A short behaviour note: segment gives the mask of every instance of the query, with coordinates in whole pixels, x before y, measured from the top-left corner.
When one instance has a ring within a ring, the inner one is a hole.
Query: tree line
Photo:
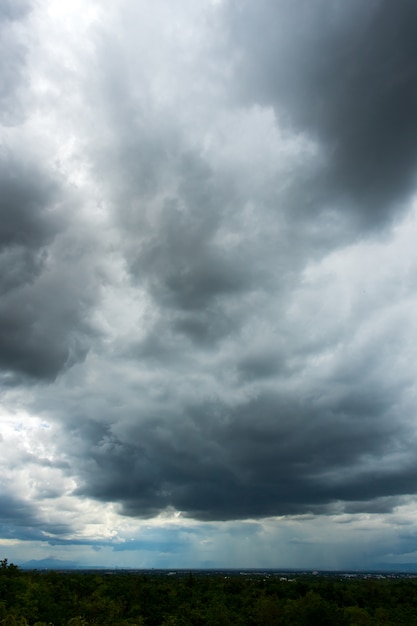
[[[295,626],[413,625],[417,623],[417,582],[412,579],[343,579],[314,576],[297,576],[293,581],[283,580],[278,577],[206,575],[200,576],[193,574],[170,576],[154,574],[131,573],[24,571],[4,559],[0,564],[0,625],[5,626],[93,626],[97,625],[126,626]]]

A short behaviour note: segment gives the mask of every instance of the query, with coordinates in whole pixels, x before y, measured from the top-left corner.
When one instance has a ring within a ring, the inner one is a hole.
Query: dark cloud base
[[[122,439],[112,434],[110,427],[103,429],[99,441],[95,437],[84,450],[90,460],[80,475],[83,485],[76,493],[104,501],[115,501],[121,504],[123,513],[130,516],[151,517],[172,507],[187,516],[202,520],[223,520],[312,513],[321,514],[358,510],[392,510],[402,495],[415,494],[417,473],[413,464],[405,461],[401,466],[389,467],[389,450],[408,445],[400,440],[389,404],[372,406],[367,395],[353,403],[347,398],[335,403],[302,402],[282,395],[264,393],[251,401],[231,409],[218,404],[187,408],[187,418],[177,416],[164,421],[156,417],[136,427],[132,424],[128,429],[129,437]]]

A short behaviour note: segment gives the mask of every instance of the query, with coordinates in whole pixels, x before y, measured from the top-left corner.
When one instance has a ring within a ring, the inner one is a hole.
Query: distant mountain
[[[44,559],[36,560],[34,559],[17,565],[22,569],[36,569],[40,570],[49,569],[53,570],[72,569],[78,569],[80,565],[76,562],[63,560],[52,558],[46,558]]]

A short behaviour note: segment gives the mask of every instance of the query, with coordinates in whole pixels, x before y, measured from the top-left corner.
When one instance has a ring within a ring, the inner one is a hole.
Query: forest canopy
[[[257,574],[243,576],[239,573],[182,572],[170,573],[166,572],[144,573],[136,571],[23,571],[5,559],[0,562],[0,625],[53,626],[93,626],[97,625],[128,626],[258,626],[301,625],[328,626],[417,624],[417,582],[412,578],[348,578],[340,576],[302,575]]]

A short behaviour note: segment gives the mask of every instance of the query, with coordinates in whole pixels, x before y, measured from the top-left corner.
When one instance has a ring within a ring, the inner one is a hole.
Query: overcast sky
[[[50,557],[77,564],[128,567],[263,567],[364,568],[417,562],[417,5],[414,0],[126,0],[3,0],[0,7],[0,555],[17,563]]]

